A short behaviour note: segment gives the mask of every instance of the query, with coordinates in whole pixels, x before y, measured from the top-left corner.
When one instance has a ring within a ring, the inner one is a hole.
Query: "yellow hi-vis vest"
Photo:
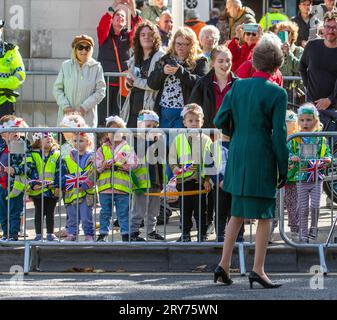
[[[22,175],[15,175],[15,177],[13,187],[7,199],[10,198],[14,198],[18,196],[25,191],[26,187],[28,189],[27,179],[25,175],[24,174]],[[26,157],[24,161],[27,163],[31,163],[33,161],[31,157]],[[23,161],[22,166],[24,163]]]
[[[125,172],[121,170],[108,169],[99,174],[97,184],[98,188],[98,192],[101,192],[105,190],[112,189],[112,188],[126,193],[132,193],[133,186],[132,179],[130,176],[129,172]],[[102,146],[102,151],[105,161],[112,159],[112,154],[109,146]],[[123,151],[127,153],[131,152],[131,147],[126,143],[118,152],[123,152]],[[115,167],[119,167],[116,165],[115,163]],[[113,176],[112,174],[113,171]]]
[[[185,165],[191,163],[192,161],[191,147],[185,134],[179,134],[176,138],[176,148],[177,152],[178,164],[183,165]],[[210,151],[211,144],[212,142],[210,138],[209,140],[204,147],[204,150],[202,150],[202,159],[200,159],[202,163],[201,164],[201,172],[203,178],[204,176],[204,162],[207,152],[211,152]],[[192,171],[188,171],[177,176],[178,179],[182,179],[182,177],[187,178],[193,175],[195,173]]]
[[[268,12],[262,17],[259,23],[263,30],[263,31],[267,31],[270,27],[280,22],[287,21],[289,20],[287,16],[286,15],[279,12]]]
[[[33,161],[35,162],[39,177],[39,179],[43,179],[46,181],[55,181],[56,166],[60,156],[60,152],[59,151],[55,151],[48,159],[44,167],[44,168],[43,167],[44,161],[41,156],[39,152],[34,152],[34,151],[31,153]],[[51,190],[53,193],[55,188],[46,188],[42,189],[38,190],[30,190],[29,192],[29,196],[37,196],[49,190]],[[44,169],[44,176],[43,173],[43,169]]]
[[[135,190],[140,189],[147,189],[151,188],[151,181],[150,179],[148,167],[146,163],[147,163],[146,156],[139,158],[139,164],[138,168],[134,169],[133,172],[132,179],[133,177],[134,188]]]
[[[94,194],[95,190],[95,188],[94,187],[84,191],[78,191],[77,187],[70,190],[65,192],[65,204],[69,204],[76,200],[77,198],[80,199],[86,196],[86,194]],[[81,174],[83,171],[81,167],[72,159],[70,155],[68,155],[64,157],[64,158],[68,171],[68,173],[75,176]],[[88,172],[88,176],[90,173],[93,169],[93,166],[91,162],[84,170],[84,171]]]
[[[26,77],[24,65],[20,54],[17,46],[7,43],[3,43],[3,56],[0,56],[0,92],[2,87],[3,88],[11,90],[16,90],[24,81]],[[4,95],[0,95],[0,106],[7,101],[14,103],[17,101],[14,96],[8,97]]]

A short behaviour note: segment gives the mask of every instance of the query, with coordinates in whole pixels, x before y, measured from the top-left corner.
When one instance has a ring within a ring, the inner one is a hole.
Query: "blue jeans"
[[[183,122],[183,118],[181,116],[181,111],[184,109],[180,108],[171,108],[161,107],[161,111],[160,109],[161,115],[160,124],[160,128],[184,128]]]
[[[92,207],[88,207],[86,199],[85,197],[82,202],[78,206],[79,213],[78,214],[78,222],[77,219],[77,205],[76,201],[71,205],[66,205],[67,219],[67,230],[69,234],[76,235],[78,232],[78,227],[81,221],[82,222],[82,226],[85,236],[94,236],[93,222],[92,211]]]
[[[22,193],[16,197],[9,200],[9,237],[17,236],[20,230],[20,216],[23,211],[23,198],[24,194]],[[8,212],[7,208],[8,200],[6,200],[7,190],[4,190],[0,185],[0,221],[2,228],[3,232],[3,236],[7,237],[8,233]]]
[[[129,194],[114,194],[113,198],[116,211],[117,218],[119,222],[121,233],[122,235],[129,234]],[[111,223],[112,215],[112,194],[108,194],[100,193],[99,195],[99,199],[101,207],[100,216],[100,231],[99,229],[100,234],[109,234],[109,228]]]

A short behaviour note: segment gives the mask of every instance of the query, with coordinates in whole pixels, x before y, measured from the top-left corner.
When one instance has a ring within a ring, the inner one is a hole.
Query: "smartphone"
[[[288,32],[286,31],[280,31],[279,33],[278,31],[278,36],[281,40],[282,43],[287,43],[288,41]]]
[[[257,24],[250,23],[248,24],[244,24],[243,27],[243,31],[246,32],[258,33],[259,29],[259,25]]]

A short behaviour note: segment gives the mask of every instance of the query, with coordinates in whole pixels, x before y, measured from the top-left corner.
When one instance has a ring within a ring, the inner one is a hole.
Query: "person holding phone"
[[[121,116],[126,123],[128,128],[137,128],[137,119],[141,110],[146,109],[153,110],[156,98],[158,92],[148,87],[147,82],[148,77],[154,69],[156,62],[165,54],[161,47],[161,39],[157,27],[150,22],[146,21],[139,24],[134,36],[133,45],[134,54],[129,61],[128,66],[129,75],[127,78],[127,86],[130,88],[129,93],[124,104],[121,112]]]
[[[282,49],[285,56],[285,60],[283,65],[280,70],[284,76],[299,76],[299,66],[302,55],[304,50],[301,46],[297,46],[296,43],[298,36],[299,28],[297,24],[291,21],[285,21],[277,24],[275,28],[275,31],[281,40],[282,42]]]
[[[190,28],[184,27],[180,27],[174,35],[167,52],[157,63],[154,70],[149,76],[147,82],[148,86],[154,90],[159,90],[156,101],[154,111],[160,116],[160,128],[183,128],[183,124],[181,116],[181,112],[183,108],[187,103],[193,88],[198,79],[206,74],[208,70],[208,65],[207,58],[201,55],[202,52],[200,48],[199,43],[195,34]]]
[[[97,28],[97,33],[99,45],[98,60],[102,65],[104,72],[125,72],[127,69],[127,63],[130,58],[130,49],[134,32],[137,26],[142,20],[136,9],[135,0],[115,0],[115,7],[109,7],[108,10],[102,17]],[[116,77],[106,77],[106,81],[109,88],[107,96],[100,104],[98,108],[98,122],[99,126],[105,126],[105,119],[111,115],[119,115],[123,104],[127,95],[123,81]],[[131,31],[127,27],[127,8],[131,13]],[[109,106],[107,104],[109,100]]]
[[[257,24],[249,23],[251,24],[245,24],[237,26],[236,31],[236,37],[233,38],[228,45],[233,57],[232,62],[232,71],[236,72],[239,67],[245,62],[251,59],[254,48],[261,36],[263,32],[261,27]]]

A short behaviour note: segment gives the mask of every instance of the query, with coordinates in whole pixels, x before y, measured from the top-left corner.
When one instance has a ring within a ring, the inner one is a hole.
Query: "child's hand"
[[[33,190],[36,191],[42,189],[42,185],[37,184],[33,186]]]
[[[193,171],[194,172],[198,170],[198,165],[197,164],[193,164],[186,170],[189,171]]]
[[[223,179],[219,184],[219,188],[223,189]]]
[[[5,167],[4,170],[4,172],[8,173],[6,174],[14,175],[15,173],[15,172],[14,168],[10,167]]]
[[[330,165],[332,161],[331,158],[324,158],[323,161],[327,167],[328,166]]]
[[[211,191],[211,185],[209,181],[210,180],[206,180],[204,183],[204,188],[207,193]]]
[[[108,168],[111,168],[112,167],[112,163],[108,163],[107,161],[104,161],[102,165],[102,169],[104,170]]]
[[[297,156],[292,156],[290,159],[291,161],[296,162],[300,162],[300,158]]]
[[[173,171],[172,171],[175,176],[179,175],[180,173],[181,175],[181,167],[180,169],[177,165],[176,167],[174,167]]]
[[[288,170],[291,170],[296,166],[292,164],[293,165],[289,165],[288,168]]]

